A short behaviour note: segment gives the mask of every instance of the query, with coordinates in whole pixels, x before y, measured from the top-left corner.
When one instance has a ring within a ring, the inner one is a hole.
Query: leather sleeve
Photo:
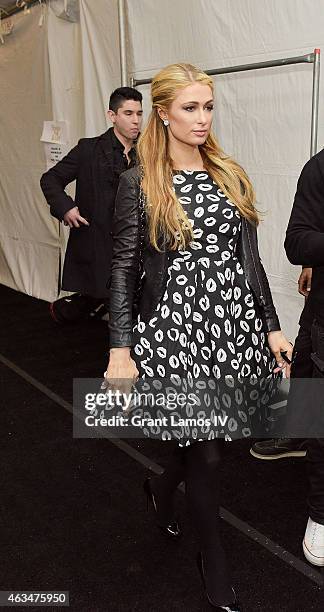
[[[250,254],[245,259],[251,259],[246,266],[250,278],[248,277],[251,287],[254,291],[257,301],[260,307],[263,319],[267,332],[276,331],[280,330],[280,324],[274,304],[267,276],[260,257],[258,245],[257,228],[245,219],[246,231]]]
[[[122,347],[131,347],[133,343],[132,337],[133,319],[133,308],[136,291],[136,284],[138,280],[138,272],[140,264],[140,235],[139,212],[139,193],[138,182],[133,169],[123,173],[120,178],[116,199],[115,212],[113,228],[113,254],[110,284],[109,340],[109,348]]]
[[[61,221],[68,210],[75,206],[73,199],[65,193],[65,187],[77,178],[79,170],[80,146],[80,141],[66,156],[53,167],[43,174],[40,181],[40,185],[47,202],[49,204],[51,215]]]
[[[270,288],[267,276],[264,269],[261,259],[259,259],[260,270],[261,274],[262,282],[264,289],[264,296],[263,313],[267,331],[269,332],[274,331],[280,331],[281,328],[278,316],[274,305]]]

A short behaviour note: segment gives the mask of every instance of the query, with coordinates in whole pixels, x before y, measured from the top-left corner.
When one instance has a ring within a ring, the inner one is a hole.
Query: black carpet
[[[0,424],[1,430],[1,506],[0,515],[1,537],[0,557],[2,590],[70,590],[70,609],[76,612],[126,612],[203,611],[208,609],[195,563],[197,541],[186,512],[184,494],[178,492],[178,506],[184,530],[182,542],[168,542],[155,526],[152,514],[147,512],[141,487],[147,471],[142,465],[106,440],[72,439],[72,415],[7,367],[0,364],[1,396]],[[107,348],[106,325],[100,321],[65,327],[54,324],[48,314],[48,304],[0,286],[1,314],[0,353],[65,400],[72,403],[72,377],[100,377],[105,369]],[[223,506],[303,561],[301,543],[307,519],[305,462],[301,459],[264,462],[252,458],[249,453],[250,441],[228,445],[223,467]],[[243,612],[324,612],[324,589],[236,529],[223,522],[224,543],[229,553]],[[153,461],[163,466],[170,451],[170,443],[127,440],[129,444]]]

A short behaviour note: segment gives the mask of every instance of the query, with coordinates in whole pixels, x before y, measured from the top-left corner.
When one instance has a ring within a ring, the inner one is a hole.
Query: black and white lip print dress
[[[173,178],[175,191],[193,227],[194,240],[187,249],[173,252],[169,255],[168,276],[165,292],[150,321],[146,323],[139,316],[134,329],[135,344],[131,352],[140,374],[137,391],[142,394],[154,392],[156,397],[163,392],[165,401],[156,401],[156,405],[137,407],[133,411],[148,419],[143,427],[144,436],[163,439],[177,439],[180,446],[187,445],[194,441],[222,437],[228,440],[254,435],[253,423],[259,421],[258,413],[274,395],[276,384],[272,373],[276,363],[269,350],[262,322],[256,310],[253,296],[235,252],[241,228],[241,217],[237,208],[224,194],[205,171],[176,171]],[[149,417],[156,419],[153,424]]]

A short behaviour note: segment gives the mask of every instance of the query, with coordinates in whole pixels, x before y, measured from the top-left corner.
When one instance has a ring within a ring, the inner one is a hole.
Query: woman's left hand
[[[290,374],[291,364],[289,364],[282,358],[281,352],[285,353],[288,360],[292,361],[293,346],[285,337],[282,331],[274,331],[268,333],[268,343],[270,348],[276,359],[278,367],[274,369],[274,373],[278,373],[280,371],[285,371],[286,377],[289,378]]]

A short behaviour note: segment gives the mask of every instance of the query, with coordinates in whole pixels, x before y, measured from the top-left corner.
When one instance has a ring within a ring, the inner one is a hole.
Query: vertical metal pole
[[[120,52],[121,79],[121,86],[128,86],[127,71],[127,67],[126,44],[126,21],[125,0],[118,0],[118,8],[119,30]]]
[[[318,121],[319,94],[320,68],[320,49],[316,48],[314,51],[313,79],[312,106],[311,133],[310,157],[314,156],[317,152]]]

